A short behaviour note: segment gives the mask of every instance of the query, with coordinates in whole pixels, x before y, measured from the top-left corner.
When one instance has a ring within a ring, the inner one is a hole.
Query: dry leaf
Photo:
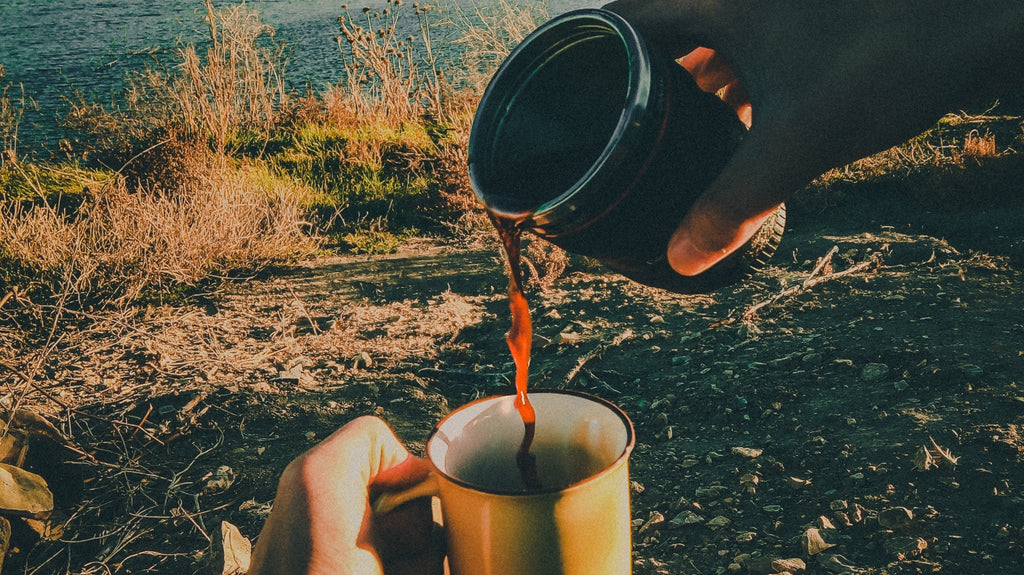
[[[251,542],[241,534],[237,527],[226,521],[221,522],[221,541],[223,562],[222,575],[243,575],[249,571],[251,557]]]

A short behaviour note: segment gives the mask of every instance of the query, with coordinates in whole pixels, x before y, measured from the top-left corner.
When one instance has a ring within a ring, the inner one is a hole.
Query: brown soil
[[[537,388],[570,387],[607,398],[624,408],[635,423],[639,442],[632,458],[635,574],[772,573],[787,567],[763,558],[802,559],[806,573],[1019,573],[1024,555],[1024,216],[1019,155],[965,176],[944,175],[942,190],[960,190],[939,198],[931,177],[885,179],[831,187],[826,200],[810,192],[791,206],[789,230],[770,268],[745,284],[704,296],[681,296],[649,289],[575,259],[560,277],[530,293],[536,334],[531,385]],[[512,367],[504,336],[509,324],[503,264],[495,248],[463,249],[423,244],[389,257],[335,258],[227,285],[184,306],[151,306],[102,323],[83,313],[78,330],[68,329],[27,385],[12,378],[8,390],[59,424],[81,454],[54,481],[65,532],[54,541],[22,545],[6,562],[13,573],[188,573],[200,570],[223,520],[255,539],[273,498],[277,478],[288,461],[349,420],[364,413],[381,415],[417,453],[432,425],[447,411],[478,396],[511,392]],[[801,546],[809,527],[818,527],[831,548],[811,556]],[[219,466],[230,466],[230,487],[206,485]],[[913,520],[894,521],[898,506],[911,511]]]

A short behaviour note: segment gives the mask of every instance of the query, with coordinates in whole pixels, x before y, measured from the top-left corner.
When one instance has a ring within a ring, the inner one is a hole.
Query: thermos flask
[[[744,247],[696,277],[680,276],[667,264],[667,243],[691,205],[721,171],[747,132],[734,111],[714,95],[703,92],[685,69],[648,42],[623,18],[607,10],[585,9],[565,13],[540,26],[511,52],[488,84],[475,115],[468,145],[469,176],[477,196],[494,216],[507,220],[567,251],[595,258],[611,269],[641,283],[682,293],[705,293],[746,278],[766,263],[777,247],[785,223],[785,207],[778,209]]]

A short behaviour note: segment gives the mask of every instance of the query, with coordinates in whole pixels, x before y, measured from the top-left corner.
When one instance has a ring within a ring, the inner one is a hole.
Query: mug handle
[[[422,481],[404,490],[395,492],[386,492],[376,497],[371,506],[373,512],[379,514],[386,514],[405,503],[418,498],[437,496],[439,493],[439,488],[436,476],[432,470]]]

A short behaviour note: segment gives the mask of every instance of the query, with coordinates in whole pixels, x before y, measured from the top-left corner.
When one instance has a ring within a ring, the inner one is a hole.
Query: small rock
[[[44,479],[36,474],[8,464],[0,464],[0,512],[18,516],[41,517],[53,511],[53,496]]]
[[[900,529],[908,526],[912,522],[914,517],[913,513],[910,509],[903,507],[896,507],[883,510],[878,514],[877,519],[880,526],[886,529]]]
[[[868,363],[861,369],[861,378],[867,382],[872,382],[880,380],[888,374],[890,369],[886,364],[878,363]]]
[[[722,516],[717,516],[707,522],[707,526],[712,529],[715,530],[722,528],[730,524],[731,520],[726,517]]]
[[[695,491],[696,498],[713,500],[719,498],[728,492],[728,488],[721,485],[713,485],[705,488],[697,488]]]
[[[892,555],[898,560],[902,560],[917,556],[928,547],[927,541],[918,537],[905,537],[901,536],[891,538],[885,541],[884,546],[885,550]]]
[[[806,564],[801,558],[791,558],[789,559],[779,559],[771,562],[772,568],[778,573],[785,572],[796,573],[806,571]]]
[[[847,501],[843,500],[833,500],[830,504],[830,509],[833,511],[841,511],[846,510],[849,506]]]
[[[821,535],[819,529],[815,528],[808,528],[801,537],[801,546],[805,554],[811,556],[816,555],[834,546],[835,545],[826,542]]]
[[[561,332],[552,338],[548,345],[560,346],[561,345],[576,345],[580,343],[581,339],[581,334],[574,332]]]
[[[900,380],[893,384],[894,389],[898,392],[902,392],[906,391],[910,387],[909,383],[905,380]]]
[[[750,459],[754,459],[761,456],[764,450],[756,448],[741,447],[737,446],[732,448],[731,451],[733,454],[738,455]]]
[[[766,505],[762,508],[765,512],[772,513],[778,513],[782,511],[782,505],[777,505],[771,504],[773,505]]]
[[[825,554],[819,556],[817,561],[820,566],[827,571],[843,575],[855,575],[869,572],[865,569],[858,568],[851,564],[844,556],[837,554]]]
[[[810,480],[794,477],[790,477],[786,480],[788,484],[792,489],[797,490],[805,488],[811,484]]]
[[[237,475],[231,467],[225,465],[221,465],[212,473],[208,475],[202,491],[203,495],[211,495],[227,491],[235,481]]]
[[[853,523],[847,513],[842,511],[836,511],[834,514],[835,522],[840,525],[845,527],[849,527],[853,525]]]
[[[746,543],[750,542],[754,540],[756,536],[756,532],[749,531],[743,532],[737,535],[735,539],[736,543]]]
[[[690,468],[699,465],[699,460],[690,458],[691,459],[684,459],[680,464],[680,468],[685,469]]]
[[[824,530],[834,530],[835,526],[834,525],[829,518],[823,515],[824,516],[819,516],[816,520],[816,524],[819,529]]]
[[[806,563],[800,558],[782,559],[767,557],[751,557],[743,562],[743,566],[750,572],[759,575],[770,575],[782,573],[794,573],[801,572],[806,570]]]
[[[652,511],[649,516],[646,522],[643,523],[638,532],[641,535],[645,534],[654,528],[655,526],[664,522],[665,518],[663,514],[657,511]]]
[[[681,512],[669,521],[670,525],[677,527],[702,524],[706,521],[704,518],[692,511],[688,510]]]

